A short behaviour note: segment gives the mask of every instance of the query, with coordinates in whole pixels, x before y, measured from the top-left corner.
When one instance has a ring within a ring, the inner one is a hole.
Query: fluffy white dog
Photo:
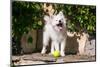
[[[44,17],[45,23],[43,34],[43,47],[41,53],[44,54],[46,53],[46,48],[48,45],[50,38],[52,42],[51,43],[51,55],[55,50],[59,51],[61,56],[65,56],[65,51],[66,37],[67,37],[66,32],[66,20],[62,11],[61,11],[56,15],[50,16],[46,16]]]

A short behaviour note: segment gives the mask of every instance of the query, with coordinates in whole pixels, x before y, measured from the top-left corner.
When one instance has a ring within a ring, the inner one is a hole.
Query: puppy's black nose
[[[58,21],[61,23],[61,20]]]

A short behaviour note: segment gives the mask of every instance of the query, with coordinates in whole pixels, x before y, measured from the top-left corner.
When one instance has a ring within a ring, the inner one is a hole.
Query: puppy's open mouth
[[[64,24],[60,23],[56,25],[59,27],[62,27],[63,25]]]
[[[63,25],[64,24],[61,23],[57,24],[57,26],[61,32],[62,28],[63,30]]]

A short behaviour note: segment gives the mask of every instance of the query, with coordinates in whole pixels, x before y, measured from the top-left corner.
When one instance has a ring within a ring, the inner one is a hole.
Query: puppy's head
[[[61,31],[66,28],[66,20],[62,11],[61,10],[58,14],[53,16],[52,18],[52,22],[51,23],[53,27],[56,31]]]

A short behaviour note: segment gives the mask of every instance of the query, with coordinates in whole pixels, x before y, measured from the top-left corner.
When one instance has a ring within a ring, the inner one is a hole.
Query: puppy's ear
[[[44,20],[46,24],[50,22],[50,17],[46,15],[44,16]]]
[[[63,11],[61,11],[60,10],[59,15],[62,15],[63,17]]]

